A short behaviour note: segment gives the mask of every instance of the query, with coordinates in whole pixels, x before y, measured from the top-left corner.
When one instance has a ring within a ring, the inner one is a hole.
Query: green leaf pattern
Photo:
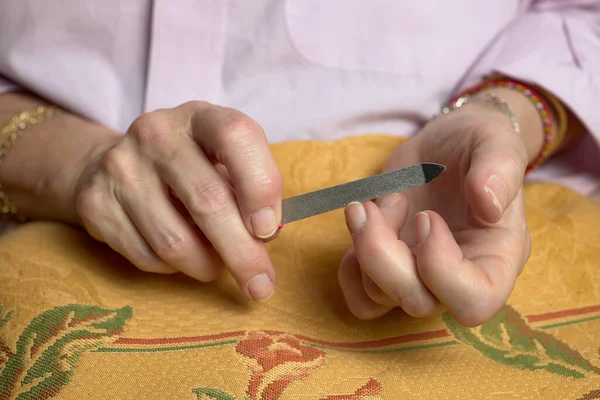
[[[199,388],[193,389],[193,393],[197,395],[197,400],[236,400],[233,396],[221,390],[213,388],[207,388]]]
[[[116,309],[105,309],[95,306],[73,304],[52,309],[45,312],[34,318],[21,334],[16,345],[16,351],[10,354],[0,374],[0,397],[7,396],[17,399],[46,399],[55,396],[68,382],[81,355],[106,343],[114,336],[121,333],[126,321],[132,316],[131,307]]]
[[[505,365],[526,370],[545,370],[551,373],[578,379],[584,378],[587,373],[600,374],[600,369],[594,366],[577,351],[555,337],[545,332],[535,330],[529,327],[519,313],[509,306],[505,306],[502,310],[484,324],[476,328],[467,328],[461,325],[449,314],[445,313],[443,318],[448,328],[458,340],[472,347],[487,357]]]
[[[108,343],[121,333],[127,321],[132,315],[132,308],[106,309],[95,306],[73,304],[49,310],[34,318],[19,337],[14,352],[0,336],[0,399],[11,398],[19,400],[30,399],[46,399],[56,396],[61,389],[67,385],[79,358],[85,353]],[[465,328],[446,312],[442,318],[456,339],[470,346],[492,360],[511,367],[532,371],[543,370],[554,374],[582,380],[587,374],[600,374],[600,369],[589,362],[577,351],[548,333],[532,329],[514,308],[506,306],[485,324],[475,328]],[[198,400],[235,400],[234,396],[220,389],[200,387],[192,390]],[[6,312],[0,303],[0,334],[15,312]],[[580,399],[600,399],[600,391],[591,391]]]
[[[0,334],[0,375],[4,367],[9,358],[12,354],[11,350],[7,343],[5,342],[3,337]],[[3,306],[0,302],[0,333],[2,329],[8,322],[11,318],[14,312],[13,310],[9,311],[5,316]]]

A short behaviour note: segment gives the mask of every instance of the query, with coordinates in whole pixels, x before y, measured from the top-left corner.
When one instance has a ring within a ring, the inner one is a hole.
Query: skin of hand
[[[424,317],[438,314],[446,309],[464,326],[477,326],[492,317],[507,300],[530,254],[531,242],[526,221],[522,186],[525,170],[535,152],[533,145],[513,130],[508,117],[489,106],[473,103],[429,123],[413,138],[398,148],[385,167],[389,170],[421,162],[437,162],[448,167],[442,175],[428,184],[370,202],[349,204],[345,210],[346,220],[354,244],[341,263],[338,278],[350,311],[360,319],[374,319],[398,307],[411,316]],[[523,114],[532,121],[538,116],[529,109]],[[531,133],[538,135],[532,142],[539,143],[542,133]],[[535,131],[532,124],[524,124],[526,129]]]
[[[227,268],[247,296],[258,301],[269,298],[277,280],[263,242],[274,238],[281,215],[281,176],[272,158],[263,132],[259,125],[241,112],[201,102],[189,102],[178,107],[147,113],[138,118],[124,135],[65,111],[38,125],[32,126],[4,158],[0,178],[23,214],[35,219],[61,221],[85,227],[93,237],[108,244],[142,270],[160,273],[182,272],[203,282],[213,281]],[[361,319],[375,318],[398,306],[413,316],[428,316],[447,308],[463,325],[477,325],[493,315],[508,296],[529,254],[530,242],[525,221],[521,185],[526,164],[534,159],[542,143],[541,124],[537,111],[525,97],[497,87],[496,92],[509,103],[521,124],[521,136],[512,131],[506,115],[474,102],[426,125],[417,136],[399,148],[384,169],[389,170],[424,161],[439,162],[449,167],[445,173],[429,184],[367,203],[347,206],[346,217],[355,244],[343,261],[338,276],[350,310]],[[0,120],[45,102],[33,95],[16,93],[0,96]]]
[[[109,146],[99,146],[85,161],[74,188],[75,207],[82,224],[91,236],[106,243],[142,270],[155,273],[173,273],[179,271],[202,282],[214,281],[225,269],[230,272],[243,292],[252,300],[265,300],[271,296],[276,281],[275,272],[264,245],[265,241],[276,233],[281,217],[282,178],[270,151],[264,132],[255,121],[238,111],[201,102],[190,102],[171,109],[163,109],[144,114],[135,120],[125,135],[120,136]]]

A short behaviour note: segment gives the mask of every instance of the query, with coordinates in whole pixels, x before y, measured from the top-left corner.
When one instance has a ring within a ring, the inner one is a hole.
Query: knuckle
[[[379,236],[375,235],[364,235],[361,239],[361,245],[358,249],[358,253],[361,257],[361,259],[372,260],[374,265],[377,265],[377,263],[382,261],[381,257],[386,255],[388,250],[385,243],[381,241]]]
[[[507,151],[504,161],[505,165],[509,168],[514,171],[519,171],[524,170],[527,166],[527,154],[526,150],[520,151],[522,150],[518,147],[512,149]]]
[[[413,295],[415,291],[413,287],[408,288],[404,287],[394,287],[390,292],[390,296],[391,300],[402,307],[406,312],[410,314],[410,312],[406,308],[414,307],[418,303],[411,299],[416,296]]]
[[[511,129],[509,133],[507,134],[509,139],[508,143],[512,146],[510,147],[514,149],[515,153],[519,155],[523,160],[527,160],[528,156],[527,146],[521,134],[515,132]]]
[[[257,197],[264,200],[266,202],[280,195],[283,189],[283,180],[280,172],[277,170],[272,172],[268,173],[263,176],[257,177],[252,184],[252,193]]]
[[[191,198],[188,203],[190,213],[195,216],[214,216],[222,213],[227,207],[231,199],[231,195],[221,182],[215,179],[204,179],[193,185],[190,191]]]
[[[475,144],[479,145],[483,143],[488,140],[493,140],[498,135],[497,128],[497,124],[486,122],[481,122],[474,127],[472,132],[474,133],[473,139],[475,140]]]
[[[228,263],[230,268],[238,274],[246,276],[253,276],[259,273],[263,268],[264,264],[263,255],[259,247],[253,245],[249,245],[232,253],[231,258]]]
[[[155,131],[156,129],[157,118],[156,113],[146,113],[139,116],[133,121],[128,130],[128,134],[129,134],[137,138],[142,138],[150,132]]]
[[[476,130],[476,148],[487,149],[483,153],[476,151],[476,156],[484,158],[488,158],[487,152],[490,150],[500,153],[495,153],[502,156],[502,162],[511,168],[518,170],[524,169],[527,166],[528,154],[526,146],[520,135],[509,128],[504,129],[499,132],[496,124],[482,123]],[[502,146],[498,146],[501,140],[503,142]],[[486,146],[481,147],[485,142]]]
[[[103,192],[95,186],[91,185],[82,189],[76,198],[75,202],[75,206],[78,213],[80,215],[86,220],[93,219],[93,216],[99,213],[105,202]]]
[[[182,235],[175,234],[168,232],[163,232],[158,235],[157,242],[155,246],[155,251],[158,257],[170,264],[178,265],[184,262],[184,260],[188,257],[190,250],[190,242]]]
[[[134,181],[135,179],[132,166],[132,159],[128,151],[119,146],[116,146],[107,151],[101,161],[101,167],[102,171],[117,181],[123,183],[129,183]]]
[[[222,146],[236,145],[238,147],[245,147],[254,143],[264,135],[262,128],[256,122],[246,115],[232,112],[230,116],[222,126],[218,136],[218,143]]]
[[[107,204],[109,197],[99,186],[92,183],[87,185],[81,189],[75,198],[75,209],[81,220],[83,226],[89,235],[94,239],[101,242],[105,242],[106,228],[102,222],[106,220],[108,211]]]
[[[164,129],[165,125],[164,118],[160,115],[161,111],[155,111],[153,112],[147,113],[140,116],[134,120],[129,129],[127,134],[134,138],[137,141],[144,144],[156,145],[160,146],[164,145],[167,141],[168,136],[167,133],[168,130]]]
[[[205,101],[193,100],[182,103],[180,106],[176,107],[187,112],[192,113],[212,107],[213,106],[209,103]]]

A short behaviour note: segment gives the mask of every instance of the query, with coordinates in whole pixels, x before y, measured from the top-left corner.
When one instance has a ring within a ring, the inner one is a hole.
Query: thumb
[[[492,127],[489,132],[482,133],[482,139],[477,142],[472,152],[469,170],[466,179],[466,191],[467,201],[473,210],[474,214],[486,222],[493,223],[498,222],[502,217],[505,211],[520,191],[523,181],[528,162],[528,157],[525,145],[520,135],[512,130],[504,127]]]

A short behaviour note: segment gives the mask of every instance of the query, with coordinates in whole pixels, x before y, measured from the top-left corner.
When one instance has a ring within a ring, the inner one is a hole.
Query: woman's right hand
[[[79,178],[75,195],[76,209],[83,224],[91,236],[106,243],[143,271],[158,273],[182,272],[202,282],[214,281],[227,268],[246,295],[255,300],[264,300],[272,296],[275,280],[275,272],[263,243],[276,233],[281,219],[282,178],[270,151],[264,132],[252,119],[238,111],[201,102],[189,102],[175,108],[158,110],[140,116],[117,143],[87,162]]]

